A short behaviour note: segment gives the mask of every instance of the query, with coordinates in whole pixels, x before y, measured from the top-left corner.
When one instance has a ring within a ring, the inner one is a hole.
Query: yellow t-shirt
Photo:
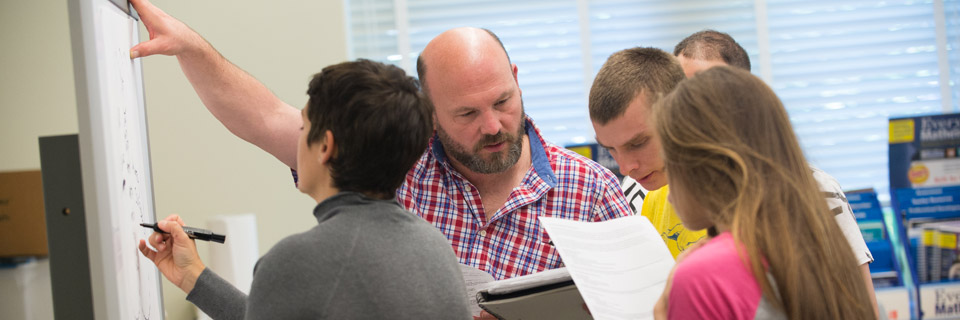
[[[641,215],[647,217],[660,234],[672,254],[675,258],[688,247],[706,236],[706,230],[696,231],[690,231],[685,229],[680,219],[677,215],[674,209],[667,200],[669,190],[667,185],[657,190],[651,191],[646,195],[642,205]]]

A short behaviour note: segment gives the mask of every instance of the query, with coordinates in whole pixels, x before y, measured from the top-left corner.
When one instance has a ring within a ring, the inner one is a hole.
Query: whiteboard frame
[[[97,10],[106,5],[113,6],[139,20],[133,8],[117,6],[116,0],[68,0],[68,7],[72,44],[75,86],[76,90],[80,156],[87,235],[93,308],[95,319],[121,319],[122,301],[116,261],[111,230],[110,203],[116,195],[109,194],[107,176],[107,140],[103,118],[104,97],[102,93],[99,70],[104,70],[97,55],[95,18]],[[138,58],[134,63],[136,95],[140,110],[139,125],[142,129],[140,142],[144,164],[145,207],[154,220],[155,212],[150,156],[141,64]],[[164,316],[161,278],[156,268],[151,268],[157,280],[157,302],[161,320]],[[139,42],[139,26],[133,29],[133,43]]]

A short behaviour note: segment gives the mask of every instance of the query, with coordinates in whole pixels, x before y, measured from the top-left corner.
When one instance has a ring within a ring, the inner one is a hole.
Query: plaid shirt
[[[528,120],[526,127],[530,143],[532,166],[519,186],[513,189],[506,203],[489,221],[485,221],[479,190],[451,166],[438,139],[434,136],[428,148],[397,191],[397,199],[405,208],[417,214],[440,230],[450,241],[460,263],[484,270],[499,280],[561,267],[562,262],[548,235],[540,226],[538,216],[557,217],[582,221],[602,221],[632,214],[624,197],[617,179],[609,170],[573,152],[545,141],[532,121]]]

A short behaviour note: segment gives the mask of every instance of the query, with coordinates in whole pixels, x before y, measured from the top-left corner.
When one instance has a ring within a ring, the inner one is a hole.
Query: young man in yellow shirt
[[[642,207],[634,205],[632,207],[651,221],[675,257],[690,246],[706,236],[706,231],[687,231],[667,200],[668,192],[666,174],[660,154],[659,139],[654,136],[655,132],[648,120],[651,116],[651,106],[661,96],[670,92],[685,76],[680,64],[674,56],[660,49],[639,47],[620,51],[612,54],[596,76],[589,96],[589,109],[598,144],[609,150],[620,167],[620,172],[629,179],[624,185],[632,204],[642,201]],[[642,189],[651,190],[644,198]]]

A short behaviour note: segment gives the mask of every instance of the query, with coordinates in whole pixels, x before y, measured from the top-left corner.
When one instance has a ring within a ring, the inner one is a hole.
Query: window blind
[[[882,202],[889,202],[887,147],[887,124],[890,117],[938,113],[942,112],[932,1],[827,1],[769,0],[768,12],[773,88],[783,101],[809,161],[835,177],[845,189],[876,187]]]
[[[444,30],[460,26],[485,27],[498,34],[519,71],[518,75],[527,113],[538,123],[547,139],[561,145],[590,142],[595,138],[587,115],[586,98],[592,77],[612,52],[635,46],[653,46],[671,52],[675,44],[691,33],[708,28],[729,33],[748,51],[755,75],[766,69],[769,83],[785,104],[809,161],[837,178],[845,189],[876,188],[883,202],[889,201],[887,170],[887,118],[892,117],[957,111],[960,92],[960,0],[941,0],[943,11],[936,10],[934,0],[909,1],[743,0],[728,1],[604,0],[522,1],[346,0],[351,58],[366,58],[410,67],[429,40]],[[946,21],[947,67],[942,69],[937,54],[935,15],[943,15]],[[950,86],[951,104],[946,108],[942,105],[941,86]],[[397,49],[401,33],[409,39],[409,48]],[[949,83],[940,82],[940,72],[949,72]],[[407,21],[397,24],[396,16],[406,17]],[[590,65],[584,70],[584,52]],[[770,52],[759,52],[762,45]],[[582,16],[590,19],[583,25]]]

